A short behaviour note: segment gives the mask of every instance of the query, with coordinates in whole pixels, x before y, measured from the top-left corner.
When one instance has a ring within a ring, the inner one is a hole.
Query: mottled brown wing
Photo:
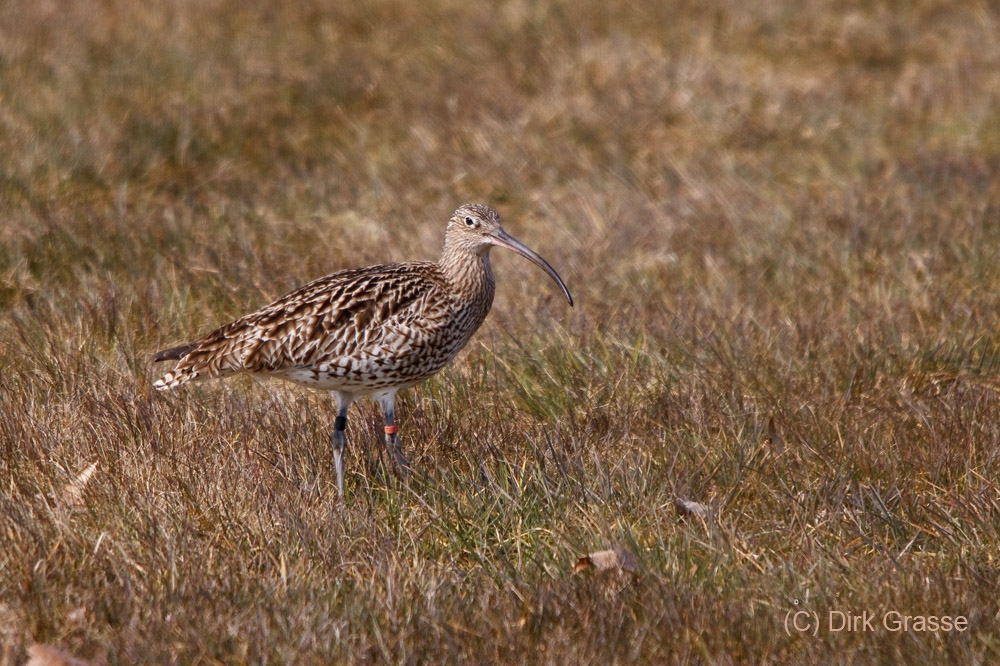
[[[195,343],[193,349],[181,358],[174,370],[155,384],[156,388],[167,389],[197,378],[216,377],[241,371],[279,373],[292,369],[326,366],[345,373],[356,372],[359,360],[406,358],[412,358],[412,351],[431,343],[447,327],[450,304],[445,279],[436,265],[428,262],[408,262],[344,271],[315,280],[265,307],[219,328]]]

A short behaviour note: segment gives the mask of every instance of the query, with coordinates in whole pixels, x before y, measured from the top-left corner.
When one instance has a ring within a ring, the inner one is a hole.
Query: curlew
[[[364,395],[379,403],[383,414],[386,446],[404,472],[409,466],[400,448],[394,410],[396,393],[436,374],[452,360],[480,326],[491,308],[495,287],[489,257],[492,246],[509,248],[537,265],[557,283],[572,307],[572,298],[562,279],[543,258],[505,232],[498,213],[485,205],[468,204],[458,208],[448,222],[441,256],[438,262],[413,261],[341,271],[313,281],[257,311],[222,326],[195,341],[155,353],[153,361],[177,361],[153,386],[159,390],[170,390],[194,380],[222,377],[241,372],[282,379],[308,387],[332,392],[337,408],[331,439],[338,494],[343,499],[343,466],[348,408]]]

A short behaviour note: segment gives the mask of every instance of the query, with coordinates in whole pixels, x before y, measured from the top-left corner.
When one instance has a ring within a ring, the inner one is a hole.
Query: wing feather
[[[359,365],[377,366],[384,369],[396,359],[412,361],[412,353],[435,342],[446,332],[451,304],[447,282],[437,265],[429,262],[408,262],[342,271],[313,281],[258,310],[219,328],[193,343],[174,369],[157,384],[157,388],[171,388],[194,378],[222,376],[242,371],[274,373],[303,368],[327,367],[345,372],[359,372]]]

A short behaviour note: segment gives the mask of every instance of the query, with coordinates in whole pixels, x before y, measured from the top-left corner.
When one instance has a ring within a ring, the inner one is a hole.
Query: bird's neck
[[[494,281],[489,258],[489,246],[481,253],[462,247],[449,246],[447,242],[438,265],[451,284],[454,292],[461,301],[482,306],[488,311],[492,303],[494,291]]]

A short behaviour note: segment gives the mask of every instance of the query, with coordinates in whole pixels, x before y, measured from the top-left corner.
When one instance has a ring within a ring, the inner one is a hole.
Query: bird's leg
[[[393,456],[396,463],[399,467],[404,476],[408,476],[410,472],[410,466],[407,460],[402,453],[397,434],[398,430],[394,418],[394,403],[395,393],[378,399],[384,415],[384,429],[386,446]]]
[[[347,412],[351,402],[337,395],[337,416],[334,423],[334,427],[332,435],[332,446],[334,463],[337,480],[338,499],[343,503],[343,472],[344,470],[343,459],[344,450],[346,446],[346,434]]]

